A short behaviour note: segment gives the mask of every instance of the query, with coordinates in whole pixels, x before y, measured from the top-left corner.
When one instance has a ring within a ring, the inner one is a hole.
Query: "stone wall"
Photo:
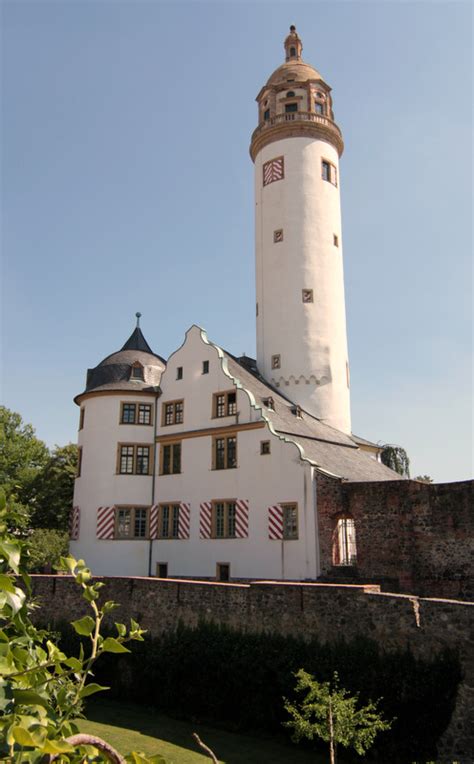
[[[260,582],[245,584],[230,584],[146,578],[105,578],[107,597],[121,603],[120,621],[133,617],[154,635],[175,628],[179,620],[189,626],[196,626],[200,620],[211,620],[243,631],[258,632],[265,630],[276,633],[306,636],[314,634],[325,642],[344,635],[349,639],[361,633],[373,639],[385,650],[399,650],[409,646],[416,656],[430,658],[447,646],[459,651],[464,677],[459,689],[456,707],[449,727],[440,744],[442,755],[438,761],[447,764],[455,760],[463,764],[472,764],[474,757],[474,729],[470,721],[474,697],[474,657],[473,626],[474,604],[466,602],[417,598],[404,595],[381,593],[377,586],[356,586]],[[51,621],[77,618],[87,612],[87,605],[69,576],[33,576],[35,597],[41,601],[41,618]]]
[[[474,540],[473,481],[443,484],[428,484],[415,481],[406,481],[363,483],[345,483],[318,476],[318,508],[322,575],[328,577],[345,575],[353,580],[354,575],[361,581],[380,581],[383,588],[425,596],[456,598],[467,600],[474,600]],[[332,566],[334,531],[340,514],[347,514],[355,520],[357,547],[357,569],[337,569]]]

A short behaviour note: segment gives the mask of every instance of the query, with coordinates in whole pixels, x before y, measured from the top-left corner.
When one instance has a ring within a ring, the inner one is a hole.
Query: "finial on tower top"
[[[295,25],[290,25],[290,34],[286,38],[284,44],[286,57],[285,58],[286,61],[301,61],[301,53],[303,48],[301,40],[296,31]]]
[[[135,317],[136,315],[137,321],[137,325],[136,323],[137,329],[140,325],[140,319],[142,314],[140,312],[136,312]]]

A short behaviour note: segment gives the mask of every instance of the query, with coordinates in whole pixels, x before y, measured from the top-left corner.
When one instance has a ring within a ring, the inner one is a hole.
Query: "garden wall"
[[[393,590],[425,596],[474,600],[474,481],[442,484],[428,484],[416,481],[345,483],[318,476],[318,509],[322,574],[326,579],[344,575],[347,580],[380,581],[383,589]],[[332,550],[336,523],[341,514],[351,516],[355,522],[357,545],[357,568],[332,568]]]
[[[153,635],[175,629],[179,620],[191,627],[203,620],[227,625],[238,630],[253,632],[267,631],[284,635],[306,636],[315,635],[323,642],[362,634],[371,638],[384,650],[411,649],[415,656],[429,659],[447,647],[458,650],[464,676],[451,722],[440,743],[441,762],[459,761],[463,764],[472,764],[474,757],[474,729],[472,725],[472,710],[474,698],[474,603],[435,599],[425,599],[404,595],[381,593],[376,586],[350,586],[261,582],[246,584],[229,584],[176,580],[159,580],[151,578],[117,578],[99,578],[107,584],[107,598],[122,603],[117,620],[124,621],[133,617]],[[33,576],[34,594],[41,602],[41,620],[75,619],[87,611],[87,605],[73,581],[69,576]]]

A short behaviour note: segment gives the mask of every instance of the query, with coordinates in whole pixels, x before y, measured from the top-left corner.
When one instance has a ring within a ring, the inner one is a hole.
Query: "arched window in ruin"
[[[353,566],[357,564],[357,557],[356,538],[355,523],[353,518],[349,516],[344,516],[339,518],[334,532],[333,547],[333,564],[343,566]]]

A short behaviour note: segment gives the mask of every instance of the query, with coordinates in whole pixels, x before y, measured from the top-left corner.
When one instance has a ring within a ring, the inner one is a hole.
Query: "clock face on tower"
[[[265,186],[273,182],[280,180],[284,178],[284,158],[285,157],[281,156],[270,160],[263,165],[263,185]]]

